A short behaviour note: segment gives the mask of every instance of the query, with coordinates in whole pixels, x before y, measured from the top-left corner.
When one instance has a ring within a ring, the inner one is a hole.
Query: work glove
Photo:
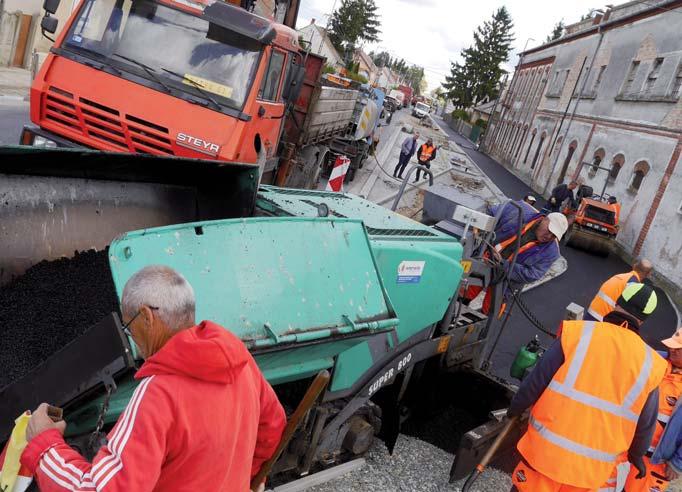
[[[552,205],[556,205],[556,198],[552,197],[550,198],[550,202]]]
[[[646,474],[646,466],[642,456],[634,456],[628,453],[628,461],[637,469],[638,473],[635,478],[639,480],[645,478]]]

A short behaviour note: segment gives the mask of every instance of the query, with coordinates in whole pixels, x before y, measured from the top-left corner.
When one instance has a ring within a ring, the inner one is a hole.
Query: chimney
[[[314,19],[313,17],[310,22],[311,25],[314,25],[316,21],[315,17]]]

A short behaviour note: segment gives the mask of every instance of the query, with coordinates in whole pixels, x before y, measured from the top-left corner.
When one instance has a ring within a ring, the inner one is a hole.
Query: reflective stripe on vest
[[[618,458],[619,454],[612,454],[608,453],[588,447],[573,441],[565,437],[561,436],[546,428],[531,415],[529,419],[529,424],[545,439],[555,445],[576,454],[592,459],[609,463],[613,462]]]
[[[565,379],[563,383],[552,380],[548,387],[552,390],[582,404],[622,417],[634,422],[638,421],[639,416],[630,409],[645,387],[652,369],[652,350],[648,347],[646,348],[645,359],[635,382],[625,397],[621,406],[578,390],[573,387],[582,368],[597,322],[585,322],[583,331]]]
[[[615,307],[616,305],[616,301],[610,298],[607,294],[600,290],[597,295],[599,297],[611,307]]]
[[[668,415],[662,413],[658,413],[657,420],[661,423],[665,425],[668,423],[671,417],[672,416]]]
[[[605,315],[612,311],[615,306],[619,297],[627,284],[631,282],[639,282],[638,277],[634,271],[613,276],[604,283],[589,305],[588,313],[594,318],[601,321]]]
[[[496,251],[499,252],[503,251],[509,245],[516,241],[517,236],[515,235],[501,242],[495,246]],[[543,218],[539,217],[529,222],[522,228],[521,235],[522,236],[540,220]],[[537,241],[532,241],[520,247],[518,254],[521,254],[531,248],[537,245]]]

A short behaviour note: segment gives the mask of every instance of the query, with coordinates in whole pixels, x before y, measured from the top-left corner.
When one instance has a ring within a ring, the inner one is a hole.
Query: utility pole
[[[488,124],[488,127],[491,127],[494,121],[497,106],[502,96],[502,92],[508,78],[508,73],[505,73],[504,79],[501,85],[499,94],[495,101],[492,112],[491,117]],[[485,153],[487,149],[488,142],[490,141],[490,136],[489,132],[486,132],[485,137],[482,143],[481,147],[481,151]],[[495,135],[499,132],[499,128],[495,127]]]

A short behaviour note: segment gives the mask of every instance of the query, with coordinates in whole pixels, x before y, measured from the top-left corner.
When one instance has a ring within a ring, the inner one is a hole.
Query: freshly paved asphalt
[[[611,276],[631,270],[627,264],[614,255],[604,258],[582,251],[562,246],[562,254],[568,262],[568,270],[562,275],[522,295],[522,299],[546,329],[555,332],[564,317],[566,308],[572,301],[586,308],[602,283]],[[516,307],[503,333],[492,360],[494,373],[502,377],[508,377],[509,368],[520,346],[526,343],[537,333],[543,346],[548,346],[551,342],[551,337],[540,333]],[[495,160],[476,150],[470,141],[453,130],[441,119],[437,118],[440,125],[456,143],[460,145],[469,156],[490,179],[508,196],[513,199],[519,199],[529,193],[537,194],[528,186]],[[676,328],[678,322],[676,313],[665,294],[658,289],[658,307],[654,314],[647,320],[641,331],[643,338],[656,349],[663,349],[660,340],[671,335]]]

